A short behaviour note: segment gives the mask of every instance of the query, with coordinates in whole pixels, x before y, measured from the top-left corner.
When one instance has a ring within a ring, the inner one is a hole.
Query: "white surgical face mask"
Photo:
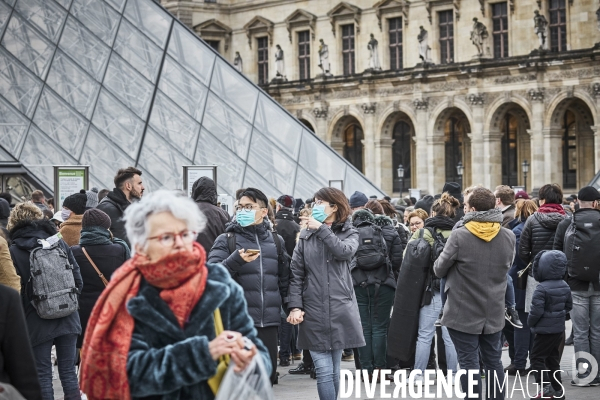
[[[64,221],[65,221],[69,218],[71,214],[71,210],[65,209],[63,208],[61,211],[61,216],[63,220]]]

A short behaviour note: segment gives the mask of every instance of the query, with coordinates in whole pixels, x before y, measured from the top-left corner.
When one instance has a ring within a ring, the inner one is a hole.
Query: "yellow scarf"
[[[495,238],[499,232],[501,228],[501,224],[492,222],[482,222],[471,221],[465,224],[465,226],[470,232],[479,238],[487,242],[489,242]]]

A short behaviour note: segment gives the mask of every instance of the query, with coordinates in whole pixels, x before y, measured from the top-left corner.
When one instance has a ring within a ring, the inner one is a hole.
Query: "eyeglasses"
[[[313,202],[312,202],[310,206],[311,206],[312,209],[315,205],[322,205],[324,203],[323,200],[317,200]],[[334,207],[335,205],[336,204],[330,203],[328,203],[330,207]]]
[[[254,209],[260,209],[265,208],[267,207],[263,207],[252,205],[248,204],[250,205],[241,206],[239,205],[235,207],[235,210],[238,211],[244,210],[247,211],[251,211]]]
[[[173,247],[175,244],[177,236],[178,238],[179,236],[184,244],[190,244],[195,240],[197,236],[197,232],[189,230],[185,230],[178,233],[171,232],[167,232],[163,234],[156,236],[147,238],[150,240],[157,240],[162,246],[167,247]]]
[[[423,223],[422,221],[418,221],[420,222],[410,223],[409,226],[412,227],[416,227],[424,224]]]

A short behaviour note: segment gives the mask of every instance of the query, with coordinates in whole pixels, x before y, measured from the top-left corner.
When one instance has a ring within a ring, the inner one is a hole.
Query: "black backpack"
[[[569,276],[576,279],[584,281],[597,281],[600,273],[600,213],[588,214],[582,214],[577,212],[572,215],[572,221],[565,233],[563,250],[567,257],[567,268]]]
[[[443,237],[442,233],[438,233],[435,229],[429,229],[432,235],[434,242],[432,246],[432,250],[431,257],[433,264],[439,257],[443,251],[448,238]]]
[[[358,230],[359,236],[359,243],[358,248],[355,254],[356,267],[365,271],[372,271],[384,266],[388,266],[389,263],[387,247],[381,227],[378,226],[368,221],[363,221],[354,227]]]

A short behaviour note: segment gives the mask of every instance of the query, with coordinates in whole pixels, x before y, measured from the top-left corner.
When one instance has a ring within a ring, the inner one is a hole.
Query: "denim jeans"
[[[431,304],[421,307],[419,315],[419,325],[414,369],[425,370],[427,366],[430,355],[432,341],[434,338],[436,329],[434,324],[439,315],[441,308],[441,294],[437,291],[433,291]],[[448,370],[456,372],[457,368],[457,354],[453,343],[446,327],[442,327],[442,336],[445,344],[446,360]]]
[[[43,400],[54,400],[54,394],[52,380],[52,365],[51,356],[52,346],[56,345],[56,354],[58,366],[58,371],[64,394],[64,400],[81,399],[78,381],[75,369],[76,358],[76,347],[77,335],[63,335],[33,347],[33,351],[39,380],[41,387]]]
[[[317,387],[319,398],[321,400],[335,400],[338,398],[340,381],[340,368],[342,352],[344,350],[340,349],[339,350],[321,351],[310,351],[314,364],[317,377]]]
[[[296,352],[296,347],[294,341],[294,331],[298,327],[293,325],[286,321],[283,317],[279,329],[279,360],[285,359],[290,360],[292,355]]]
[[[390,313],[394,300],[395,291],[390,287],[381,285],[377,294],[377,301],[375,301],[375,285],[369,285],[365,287],[355,286],[355,293],[360,315],[361,322],[366,345],[358,349],[361,368],[372,374],[375,368],[382,369],[386,368],[387,336],[390,318]]]
[[[515,346],[514,360],[513,364],[518,369],[525,369],[526,367],[528,356],[532,348],[534,335],[532,333],[527,323],[528,313],[525,313],[524,310],[517,310],[520,320],[523,324],[523,328],[519,329],[514,329],[514,348]]]
[[[588,291],[572,291],[573,307],[570,313],[573,326],[573,330],[574,334],[573,339],[575,352],[585,351],[593,355],[600,364],[600,292],[593,290],[591,283]]]
[[[502,352],[502,346],[500,342],[502,331],[491,334],[471,334],[451,329],[447,329],[455,346],[458,359],[461,369],[467,370],[480,370],[480,354],[485,366],[486,372],[486,379],[494,379],[494,372],[498,383],[504,382],[504,373],[501,360]],[[504,400],[504,392],[498,387],[494,388],[490,383],[490,391],[487,395],[487,400]],[[464,397],[468,399],[482,399],[482,384],[479,372],[475,376],[475,384],[474,389],[475,397]],[[468,393],[468,378],[466,374],[461,377],[461,385],[463,392]]]

